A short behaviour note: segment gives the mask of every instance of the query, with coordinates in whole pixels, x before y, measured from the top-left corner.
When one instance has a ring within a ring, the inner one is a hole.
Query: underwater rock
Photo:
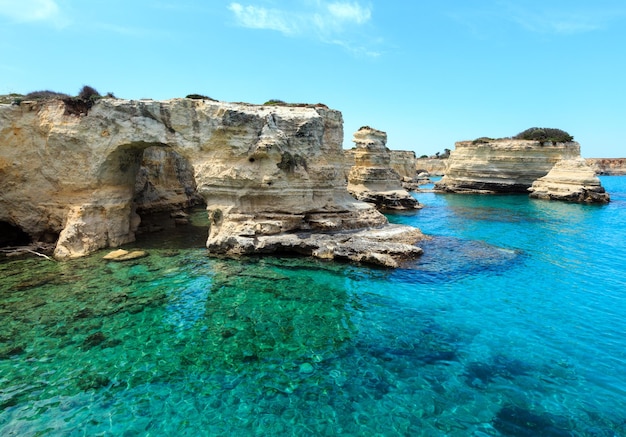
[[[492,423],[495,429],[505,435],[534,437],[538,436],[547,437],[574,437],[575,433],[565,428],[568,419],[558,416],[551,415],[547,413],[539,414],[533,412],[516,406],[504,406],[497,414]]]
[[[309,374],[313,373],[315,369],[314,369],[313,365],[307,362],[303,363],[299,366],[299,373],[304,374]]]
[[[99,331],[95,333],[88,336],[83,343],[83,344],[87,349],[92,348],[102,343],[106,340],[106,336],[101,332]]]
[[[119,250],[112,251],[103,257],[104,260],[115,261],[125,261],[137,259],[142,258],[148,256],[148,252],[140,250],[133,251],[129,251],[122,249],[117,249]]]

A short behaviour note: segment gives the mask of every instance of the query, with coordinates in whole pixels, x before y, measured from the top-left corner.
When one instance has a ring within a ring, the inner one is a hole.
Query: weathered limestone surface
[[[197,204],[202,200],[197,193],[193,169],[188,161],[174,150],[161,147],[152,146],[144,150],[134,189],[135,193],[134,201],[139,214],[148,214],[166,211],[174,211],[188,208]]]
[[[433,176],[444,176],[446,169],[447,159],[421,158],[416,158],[416,173],[427,173]]]
[[[577,142],[558,143],[505,139],[486,142],[474,142],[470,141],[458,142],[447,160],[447,166],[444,177],[435,184],[435,189],[448,192],[495,193],[522,193],[527,191],[535,180],[546,175],[559,160],[566,159],[580,158],[580,146]]]
[[[348,192],[358,200],[374,204],[377,208],[385,210],[403,210],[420,208],[418,201],[410,195],[408,191],[402,187],[400,174],[391,167],[391,154],[386,145],[387,138],[386,133],[367,127],[363,127],[353,135],[356,146],[353,153],[355,164],[350,170],[348,177]]]
[[[626,175],[626,158],[587,158],[586,161],[589,166],[591,166],[595,173],[599,175]]]
[[[397,150],[390,150],[390,165],[404,180],[404,178],[412,180],[416,177],[416,157],[415,152],[411,151]]]
[[[529,191],[531,192],[530,197],[534,198],[554,200],[560,200],[590,203],[607,203],[610,199],[609,195],[606,193],[594,171],[586,162],[583,158],[574,158],[560,161],[551,169],[547,175],[534,181]]]
[[[420,238],[414,228],[402,227],[388,235],[397,245],[393,250],[374,238],[366,249],[343,236],[351,231],[365,232],[371,229],[385,229],[388,221],[372,206],[355,200],[347,193],[343,170],[344,162],[341,146],[343,127],[341,113],[322,106],[313,107],[261,106],[176,98],[168,101],[101,99],[86,114],[74,115],[67,112],[63,101],[23,102],[17,106],[0,104],[0,221],[20,228],[36,241],[59,236],[54,253],[57,258],[78,257],[104,247],[114,247],[133,241],[140,222],[135,201],[142,196],[153,202],[148,190],[137,190],[138,173],[145,149],[170,150],[181,156],[192,170],[197,190],[206,203],[211,224],[207,245],[210,252],[231,254],[286,250],[327,257],[342,257],[349,247],[355,252],[347,258],[393,265],[403,258],[416,256],[415,241]],[[342,233],[342,248],[329,241],[328,234]],[[189,197],[188,193],[179,193],[181,202]],[[296,235],[299,243],[285,242]]]

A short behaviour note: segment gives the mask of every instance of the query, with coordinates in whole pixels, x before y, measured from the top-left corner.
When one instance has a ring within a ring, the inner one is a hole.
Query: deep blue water
[[[238,260],[207,258],[202,246],[206,233],[199,213],[197,227],[153,235],[131,247],[147,248],[151,256],[128,264],[104,263],[102,253],[61,264],[38,258],[0,262],[0,435],[365,435],[402,436],[625,436],[626,424],[626,177],[603,177],[602,182],[613,198],[609,205],[600,206],[533,200],[523,196],[494,196],[415,194],[425,207],[416,213],[392,215],[389,221],[417,226],[434,238],[423,243],[424,257],[396,271],[308,259],[261,257]]]

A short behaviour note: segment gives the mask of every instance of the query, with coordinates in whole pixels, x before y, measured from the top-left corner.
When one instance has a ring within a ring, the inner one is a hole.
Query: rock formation
[[[390,151],[386,146],[387,137],[386,133],[367,127],[363,127],[353,135],[356,146],[354,153],[355,164],[351,169],[348,176],[348,192],[358,200],[374,204],[378,208],[384,210],[403,210],[420,208],[418,201],[414,198],[402,187],[400,174],[390,167],[391,157]]]
[[[416,157],[415,152],[411,151],[395,150],[390,150],[390,166],[401,176],[401,186],[408,191],[417,191],[420,184],[428,183],[431,182],[423,178],[421,180],[416,170]]]
[[[210,253],[234,254],[279,251],[293,251],[327,258],[338,257],[395,266],[404,257],[416,256],[421,251],[413,245],[422,236],[415,228],[389,226],[384,216],[372,206],[355,200],[347,193],[343,170],[344,160],[341,148],[343,129],[341,113],[322,106],[264,106],[186,99],[129,101],[105,98],[79,112],[62,101],[22,102],[18,105],[0,105],[0,222],[26,233],[34,240],[56,240],[55,256],[62,259],[81,256],[102,248],[118,246],[133,241],[141,219],[136,212],[142,198],[155,205],[143,178],[137,178],[144,151],[153,147],[174,152],[184,159],[193,173],[198,192],[206,203],[211,224],[207,244]],[[185,203],[191,194],[174,187],[175,197]],[[380,241],[381,231],[390,241]]]
[[[178,153],[173,150],[161,147],[152,146],[144,150],[136,180],[134,201],[136,205],[138,214],[148,214],[165,211],[174,211],[188,208],[203,202],[197,192],[193,169],[188,161]]]
[[[438,158],[440,159],[430,158],[416,158],[416,171],[418,174],[423,173],[427,173],[432,176],[444,176],[446,169],[447,159]]]
[[[580,156],[580,145],[576,142],[542,142],[529,140],[509,139],[492,140],[480,139],[474,141],[458,142],[455,149],[447,160],[447,167],[445,176],[435,184],[435,189],[448,192],[475,193],[520,193],[532,191],[531,197],[546,199],[589,202],[608,202],[609,198],[592,170]]]
[[[184,211],[189,208],[205,203],[197,191],[194,174],[194,170],[186,159],[174,150],[155,146],[151,146],[144,150],[136,178],[133,202],[136,208],[136,213],[142,219],[136,233],[159,231],[181,225],[189,224],[188,216]]]
[[[608,194],[606,193],[594,171],[586,162],[583,158],[577,158],[564,160],[557,162],[547,175],[536,180],[529,189],[531,198],[591,203],[607,203],[610,199]]]
[[[444,177],[435,184],[435,189],[448,192],[493,193],[525,193],[535,180],[546,175],[557,162],[563,159],[572,159],[580,156],[580,146],[577,142],[559,143],[541,143],[536,141],[505,139],[486,141],[471,141],[457,142],[455,147],[447,161],[447,166]]]
[[[586,161],[589,166],[591,166],[595,173],[599,175],[626,175],[626,158],[587,158]]]

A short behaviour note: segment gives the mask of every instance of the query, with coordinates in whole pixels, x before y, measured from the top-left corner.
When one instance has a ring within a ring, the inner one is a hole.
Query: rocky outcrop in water
[[[493,193],[525,193],[535,180],[546,175],[559,160],[576,158],[580,156],[580,146],[577,142],[557,143],[522,140],[502,139],[503,140],[457,142],[455,147],[447,161],[447,166],[444,177],[435,184],[435,189],[448,192]]]
[[[57,238],[55,256],[62,259],[82,256],[101,248],[118,246],[133,241],[141,220],[137,212],[142,197],[152,207],[159,204],[159,197],[146,188],[147,178],[137,178],[145,150],[154,147],[173,151],[185,160],[193,174],[198,193],[206,203],[211,224],[207,244],[210,253],[229,254],[288,251],[325,257],[344,257],[390,265],[419,253],[414,244],[420,237],[412,227],[395,228],[388,236],[397,245],[389,249],[375,234],[388,225],[387,220],[372,206],[355,200],[347,193],[343,170],[344,162],[341,147],[343,128],[341,113],[322,106],[259,106],[190,99],[175,99],[167,101],[103,99],[79,114],[60,101],[23,102],[19,105],[0,105],[0,217],[0,221],[25,232],[34,240]],[[345,238],[352,232],[366,233],[375,228],[366,248],[355,239]],[[176,186],[173,191],[183,204],[190,195]],[[328,236],[342,234],[335,239]]]
[[[606,203],[610,201],[610,196],[606,193],[594,171],[586,162],[582,157],[575,159],[570,159],[557,162],[547,175],[536,180],[529,189],[532,198],[590,203]]]
[[[586,161],[589,166],[593,169],[596,174],[601,175],[626,175],[626,158],[587,158]]]
[[[353,135],[356,146],[353,152],[355,164],[350,170],[348,177],[348,192],[357,199],[374,205],[378,208],[384,210],[399,210],[416,209],[420,207],[418,201],[410,195],[408,191],[401,186],[401,176],[391,166],[391,154],[386,145],[387,138],[386,133],[367,127],[363,127]]]
[[[447,161],[445,176],[435,184],[435,189],[440,191],[462,193],[522,193],[531,191],[531,197],[544,199],[586,202],[608,202],[609,198],[592,170],[580,156],[580,145],[576,142],[546,142],[512,139],[488,140],[481,139],[473,141],[458,142]]]

